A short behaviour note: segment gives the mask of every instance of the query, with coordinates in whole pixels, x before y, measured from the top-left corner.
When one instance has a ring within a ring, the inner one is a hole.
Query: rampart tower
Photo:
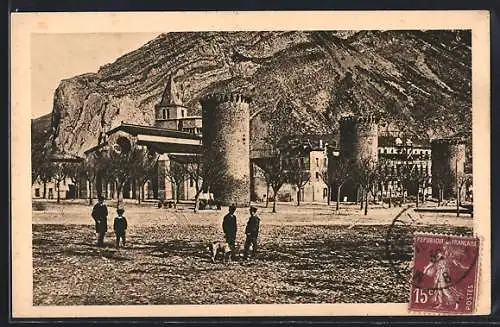
[[[372,160],[377,163],[378,157],[378,123],[374,116],[347,116],[340,119],[340,155],[343,160],[347,159],[348,160],[359,161],[363,159]]]
[[[466,155],[466,141],[460,138],[444,138],[440,139],[436,139],[431,142],[431,158],[432,164],[431,168],[432,176],[432,189],[433,197],[439,198],[440,189],[444,199],[452,198],[456,198],[457,194],[457,176],[463,175],[465,171]]]
[[[204,156],[214,165],[220,168],[222,178],[215,182],[212,189],[215,199],[220,201],[224,205],[236,204],[238,206],[247,206],[250,201],[250,168],[249,105],[250,99],[240,94],[232,94],[220,93],[206,96],[201,99],[203,125],[203,144],[205,148]]]
[[[340,124],[340,160],[349,162],[353,165],[362,161],[367,160],[375,165],[378,160],[378,122],[376,118],[370,115],[366,116],[350,116],[341,117]],[[358,191],[354,182],[350,181],[344,185],[343,196],[347,196],[348,201],[355,201],[358,197]]]

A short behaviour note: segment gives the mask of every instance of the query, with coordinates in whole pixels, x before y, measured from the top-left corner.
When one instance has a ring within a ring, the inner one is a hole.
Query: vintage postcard
[[[341,315],[488,314],[490,310],[490,126],[489,13],[484,11],[302,12],[15,13],[11,15],[12,285],[12,317],[332,316]]]

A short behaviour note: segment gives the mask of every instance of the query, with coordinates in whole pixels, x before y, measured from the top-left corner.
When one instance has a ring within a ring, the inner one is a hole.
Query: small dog
[[[222,253],[223,255],[223,261],[224,263],[228,263],[231,261],[232,253],[230,245],[226,242],[212,242],[207,248],[208,251],[211,255],[211,260],[214,264],[216,262],[216,258],[218,253]]]

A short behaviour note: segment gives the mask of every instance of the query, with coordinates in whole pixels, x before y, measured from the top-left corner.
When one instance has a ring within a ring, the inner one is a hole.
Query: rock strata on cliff
[[[54,95],[53,120],[54,140],[59,148],[77,155],[96,144],[100,133],[123,121],[138,124],[152,124],[154,119],[154,105],[160,102],[169,78],[174,78],[180,100],[194,110],[190,114],[200,114],[199,97],[215,91],[241,91],[252,97],[251,115],[255,116],[251,124],[252,146],[258,147],[271,125],[283,133],[287,131],[322,134],[334,133],[338,127],[338,119],[342,113],[375,113],[381,116],[391,128],[399,128],[420,136],[436,137],[468,132],[471,124],[471,66],[470,33],[454,31],[367,31],[356,33],[343,33],[312,31],[294,32],[220,32],[163,34],[139,48],[100,68],[98,72],[79,75],[61,82]]]

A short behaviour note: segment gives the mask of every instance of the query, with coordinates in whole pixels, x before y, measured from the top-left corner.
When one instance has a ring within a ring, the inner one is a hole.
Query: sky
[[[53,99],[54,92],[61,80],[85,73],[96,72],[100,66],[113,62],[119,57],[140,47],[156,37],[158,33],[97,33],[95,34],[32,34],[31,39],[31,117],[36,118],[52,111]]]

